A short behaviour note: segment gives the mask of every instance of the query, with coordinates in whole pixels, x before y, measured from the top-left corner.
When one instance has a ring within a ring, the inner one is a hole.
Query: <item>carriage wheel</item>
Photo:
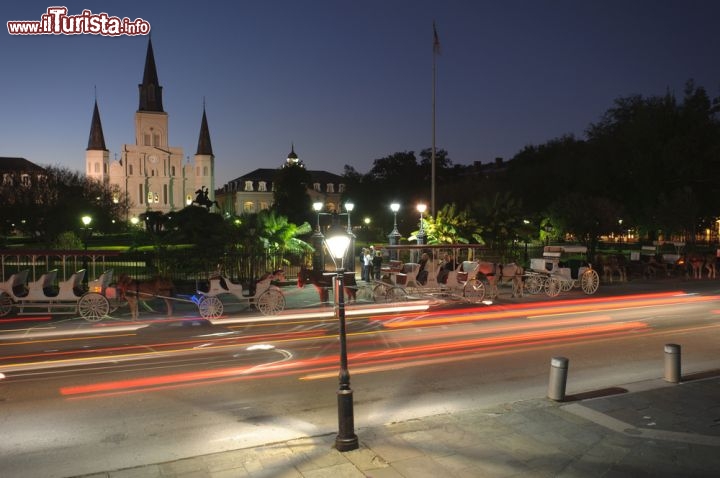
[[[561,280],[555,277],[549,277],[545,283],[544,288],[546,295],[550,297],[554,297],[558,295],[562,289]]]
[[[594,294],[597,290],[600,282],[598,273],[593,269],[589,269],[582,274],[581,279],[581,287],[584,293],[589,294],[587,295]]]
[[[386,301],[391,302],[398,302],[407,300],[407,293],[405,289],[401,287],[396,286],[388,289],[386,295]]]
[[[543,289],[545,281],[544,277],[538,274],[531,274],[527,279],[525,283],[525,287],[530,294],[536,294],[540,293]]]
[[[261,294],[259,298],[257,299],[256,304],[257,309],[264,315],[275,315],[284,310],[285,304],[285,300],[283,295],[280,291],[273,289],[269,289]]]
[[[574,285],[575,285],[575,281],[569,279],[567,280],[560,280],[561,290],[563,292],[567,292],[573,289]]]
[[[373,288],[372,292],[375,302],[383,303],[389,301],[387,296],[389,288],[386,284],[380,283]]]
[[[4,292],[0,292],[0,317],[7,316],[12,311],[13,305],[13,300],[8,294]]]
[[[92,292],[88,292],[81,297],[78,302],[78,311],[81,317],[88,321],[93,322],[101,320],[109,314],[110,306],[106,297],[98,293]]]
[[[476,279],[472,279],[468,280],[463,288],[463,297],[470,301],[474,302],[478,302],[482,301],[485,295],[485,286],[483,282]]]
[[[218,297],[214,296],[203,296],[198,305],[199,312],[202,317],[206,319],[216,319],[223,315],[224,308],[223,303]]]

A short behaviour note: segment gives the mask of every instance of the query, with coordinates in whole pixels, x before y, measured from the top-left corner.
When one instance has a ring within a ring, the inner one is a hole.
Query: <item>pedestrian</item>
[[[372,259],[372,266],[374,274],[374,278],[377,280],[381,280],[381,275],[382,261],[383,259],[381,250],[377,250],[374,255]]]

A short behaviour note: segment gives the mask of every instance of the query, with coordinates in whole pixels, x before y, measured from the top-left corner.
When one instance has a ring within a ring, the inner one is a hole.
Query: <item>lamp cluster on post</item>
[[[335,448],[342,452],[358,449],[359,445],[358,437],[354,432],[354,422],[353,393],[350,387],[350,378],[347,355],[347,345],[345,315],[344,288],[344,272],[343,261],[348,251],[351,241],[351,236],[347,233],[338,228],[329,234],[324,242],[335,264],[336,270],[334,285],[335,309],[339,326],[340,356],[339,387],[337,392],[338,408],[338,432],[335,442]],[[350,227],[350,223],[348,218],[348,232]]]

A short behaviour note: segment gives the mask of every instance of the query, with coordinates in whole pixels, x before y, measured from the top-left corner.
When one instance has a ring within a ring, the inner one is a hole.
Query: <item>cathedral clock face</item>
[[[148,156],[150,157],[148,158],[150,162],[154,164],[155,163],[157,162],[157,157],[153,155],[150,155],[152,156]]]

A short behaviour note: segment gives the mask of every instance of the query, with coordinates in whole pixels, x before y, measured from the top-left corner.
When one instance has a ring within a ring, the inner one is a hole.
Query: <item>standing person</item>
[[[381,273],[382,261],[383,259],[381,250],[377,250],[374,255],[372,259],[372,266],[374,274],[374,278],[377,280],[381,280]]]
[[[362,280],[368,282],[370,278],[371,257],[368,249],[363,247],[361,256],[362,260]]]

